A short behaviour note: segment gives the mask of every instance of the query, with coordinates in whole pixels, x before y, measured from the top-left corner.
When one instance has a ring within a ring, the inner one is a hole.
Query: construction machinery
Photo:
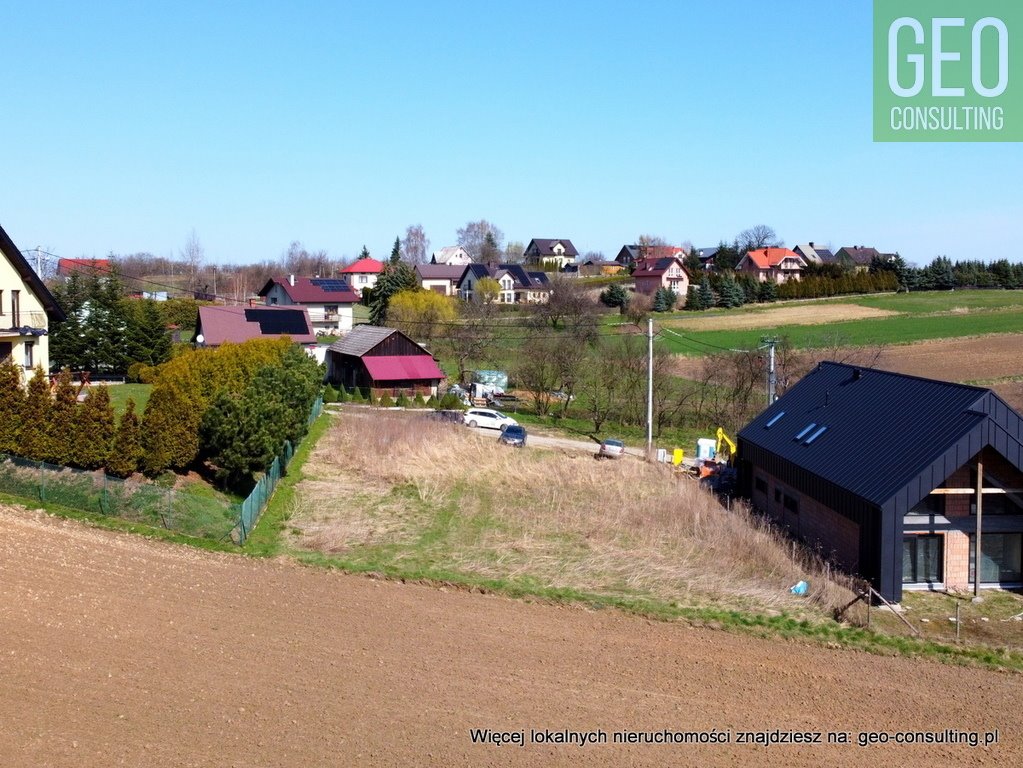
[[[701,479],[717,475],[732,464],[737,451],[737,445],[728,435],[721,426],[717,428],[714,457],[700,461],[695,469],[695,474]],[[728,448],[727,459],[723,451],[724,447]]]
[[[718,427],[716,434],[716,443],[715,454],[720,464],[723,445],[727,445],[729,450],[727,463],[731,466],[737,451],[737,445],[725,432],[722,427]]]

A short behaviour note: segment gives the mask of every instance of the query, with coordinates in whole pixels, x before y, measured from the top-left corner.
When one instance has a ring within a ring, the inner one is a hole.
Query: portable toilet
[[[716,440],[712,438],[699,438],[697,441],[697,452],[696,457],[698,460],[713,459],[716,453]]]

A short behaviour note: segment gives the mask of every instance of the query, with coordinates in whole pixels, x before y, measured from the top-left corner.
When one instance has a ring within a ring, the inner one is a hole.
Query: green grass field
[[[903,344],[922,340],[1023,332],[1023,291],[956,291],[895,295],[890,294],[839,299],[820,303],[849,303],[901,313],[893,316],[811,325],[784,325],[754,329],[694,331],[672,328],[687,339],[681,339],[669,332],[662,335],[663,342],[671,351],[688,356],[700,356],[724,349],[747,349],[756,347],[763,336],[786,337],[796,348],[812,348],[837,345],[860,346]],[[683,312],[662,318],[685,319]],[[688,317],[707,317],[711,314],[697,313]]]
[[[128,399],[134,399],[136,407],[134,411],[141,416],[144,411],[152,390],[152,384],[118,384],[108,386],[110,397],[116,414],[119,418],[124,412]]]

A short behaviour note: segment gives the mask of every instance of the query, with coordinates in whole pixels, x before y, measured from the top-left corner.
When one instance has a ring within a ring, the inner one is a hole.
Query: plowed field
[[[900,658],[883,658],[777,641],[758,640],[620,615],[356,577],[279,562],[212,554],[92,529],[32,512],[0,508],[0,766],[196,766],[767,765],[1023,765],[1023,677]],[[859,732],[921,731],[948,738],[946,732],[999,731],[997,745],[972,748],[964,744],[856,746]],[[728,735],[729,744],[610,744],[616,731],[664,736],[665,731]],[[773,734],[756,740],[783,739],[789,731],[848,734],[854,744],[739,744],[739,731]],[[560,733],[566,729],[606,735],[610,742],[582,746],[531,743],[532,731]],[[526,746],[472,744],[473,727],[524,735]]]

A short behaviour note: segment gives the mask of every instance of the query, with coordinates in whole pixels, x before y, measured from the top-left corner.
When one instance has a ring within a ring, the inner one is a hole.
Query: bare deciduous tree
[[[598,311],[597,303],[577,279],[556,274],[550,281],[550,293],[547,301],[533,305],[533,315],[537,323],[556,329],[563,327],[571,327],[584,330],[583,341],[590,340],[596,332]]]
[[[457,230],[457,241],[470,255],[474,260],[478,261],[483,253],[488,234],[492,237],[495,247],[499,249],[504,237],[503,232],[485,219],[477,221],[470,221],[464,227]]]
[[[192,229],[187,240],[184,248],[181,253],[181,258],[185,263],[189,280],[189,289],[197,288],[198,278],[203,266],[205,255],[204,249],[195,230],[196,229]]]
[[[417,224],[407,227],[401,250],[405,259],[412,265],[422,264],[428,261],[427,255],[430,243],[421,224]]]
[[[735,247],[741,257],[750,251],[768,247],[779,247],[783,244],[772,227],[761,224],[749,228],[739,233],[735,239]]]
[[[303,276],[328,276],[332,270],[326,251],[322,250],[311,252],[305,249],[300,241],[292,241],[288,248],[281,256],[281,263],[285,273]]]
[[[523,262],[525,246],[521,241],[511,241],[506,244],[504,255],[504,259],[505,263],[517,264]]]
[[[461,304],[461,317],[459,322],[450,328],[445,340],[445,345],[457,362],[460,382],[467,383],[470,364],[488,361],[497,333],[495,321],[498,309],[493,303],[481,301],[475,299]]]

